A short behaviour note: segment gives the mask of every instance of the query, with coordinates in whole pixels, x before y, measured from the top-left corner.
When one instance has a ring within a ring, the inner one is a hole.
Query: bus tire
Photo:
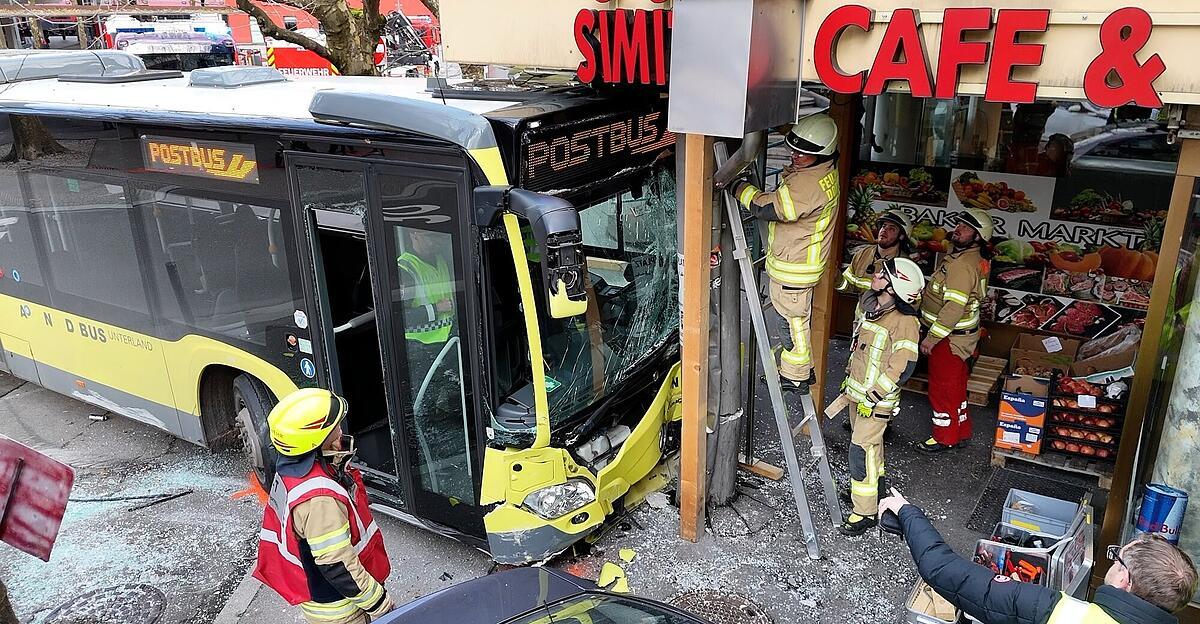
[[[268,388],[257,379],[242,373],[233,380],[235,419],[247,457],[262,488],[268,492],[274,479],[277,453],[271,443],[267,418],[276,401]]]

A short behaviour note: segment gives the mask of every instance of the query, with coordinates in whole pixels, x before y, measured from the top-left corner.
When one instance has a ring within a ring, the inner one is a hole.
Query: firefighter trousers
[[[929,381],[928,394],[932,412],[932,437],[940,444],[949,446],[958,444],[971,438],[972,431],[967,409],[967,385],[969,370],[966,362],[952,351],[949,339],[943,339],[934,348],[928,357]]]
[[[771,279],[769,286],[769,293],[774,309],[781,319],[780,328],[780,338],[783,349],[781,353],[779,369],[781,376],[789,380],[804,382],[808,380],[813,372],[810,336],[810,322],[812,302],[812,287],[787,287]]]
[[[339,616],[330,616],[334,619],[325,619],[312,616],[306,612],[302,612],[306,623],[309,624],[368,624],[371,620],[367,613],[359,609],[345,615]]]
[[[885,473],[883,439],[888,423],[888,418],[873,416],[863,416],[857,412],[857,404],[851,402],[848,408],[852,431],[849,449],[849,465],[851,481],[851,497],[854,513],[860,516],[873,517],[878,513],[879,480]]]

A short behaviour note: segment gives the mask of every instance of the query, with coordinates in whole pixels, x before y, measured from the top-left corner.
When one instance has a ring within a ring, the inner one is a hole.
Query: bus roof
[[[496,145],[488,130],[482,138],[479,132],[488,125],[481,115],[519,103],[505,100],[440,98],[427,91],[424,78],[336,77],[306,77],[224,88],[191,85],[189,73],[181,76],[133,81],[89,81],[85,84],[69,79],[44,78],[0,84],[0,112],[48,114],[81,117],[90,115],[137,120],[200,118],[210,122],[218,120],[257,126],[270,126],[273,120],[314,123],[321,121],[393,132],[410,132],[454,142],[468,148]],[[457,131],[453,122],[466,122],[473,132]],[[235,70],[233,66],[200,71]],[[323,102],[319,120],[316,116],[318,102]]]

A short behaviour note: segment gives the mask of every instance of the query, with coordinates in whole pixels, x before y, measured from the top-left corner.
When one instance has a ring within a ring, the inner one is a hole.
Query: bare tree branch
[[[332,62],[334,58],[328,49],[323,45],[309,38],[294,31],[290,31],[275,24],[267,13],[250,0],[237,0],[237,7],[256,19],[263,35],[300,46],[313,52]]]

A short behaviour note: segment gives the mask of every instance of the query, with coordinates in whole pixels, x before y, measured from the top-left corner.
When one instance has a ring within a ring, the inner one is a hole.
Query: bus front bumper
[[[544,519],[523,509],[507,504],[499,506],[484,518],[490,552],[494,561],[501,564],[518,565],[543,562],[562,552],[586,536],[604,521],[605,515],[603,508],[598,502],[593,502],[567,516],[552,520]]]

